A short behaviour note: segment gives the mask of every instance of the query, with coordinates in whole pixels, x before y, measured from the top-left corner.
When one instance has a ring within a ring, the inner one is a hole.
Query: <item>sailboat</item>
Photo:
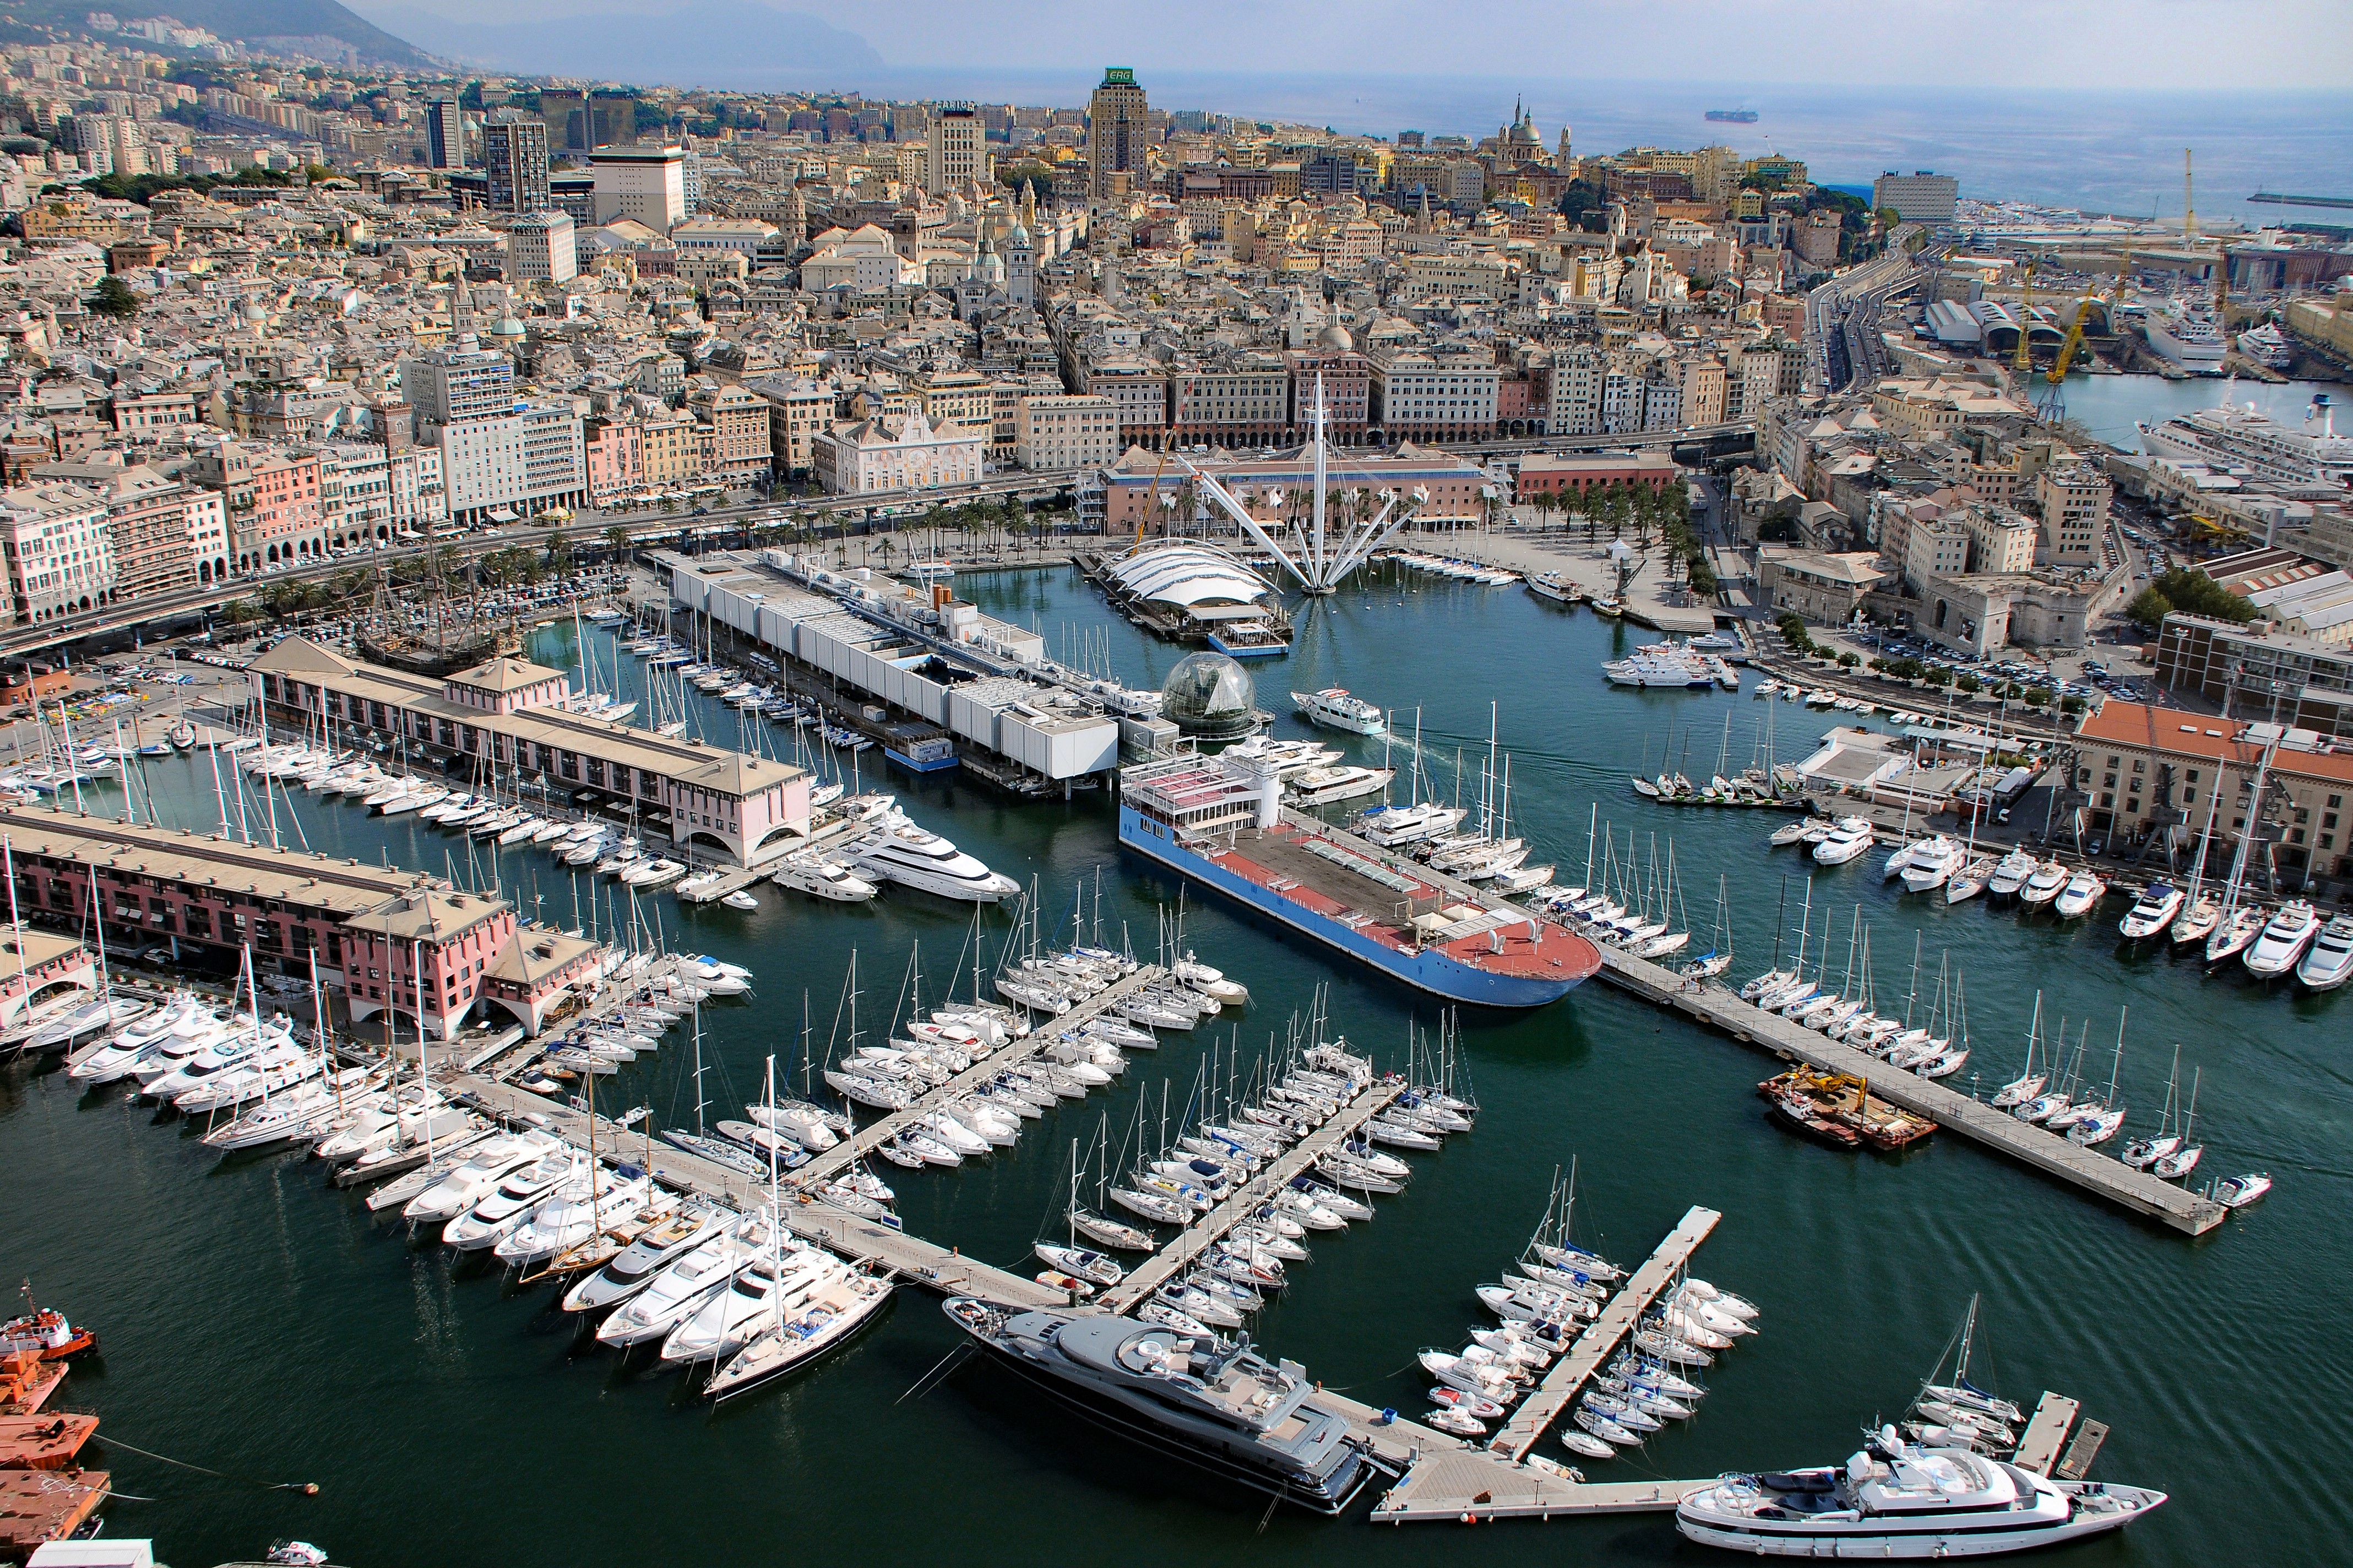
[[[714,1402],[738,1396],[791,1372],[847,1340],[881,1310],[893,1290],[890,1279],[846,1266],[821,1248],[801,1248],[789,1272],[784,1261],[784,1225],[773,1219],[769,1226],[775,1249],[766,1269],[748,1268],[724,1294],[742,1298],[765,1284],[765,1314],[757,1304],[739,1328],[723,1321],[733,1312],[723,1308],[722,1347],[736,1333],[749,1331],[731,1357],[723,1348],[712,1353],[726,1357],[702,1390]],[[665,1343],[665,1359],[691,1359],[691,1348],[699,1342],[691,1323],[671,1336],[686,1344]],[[769,1169],[772,1215],[782,1215],[777,1173],[772,1158]],[[775,1058],[767,1058],[765,1104],[775,1107]]]
[[[1107,1184],[1108,1153],[1108,1116],[1099,1123],[1098,1153],[1097,1205],[1093,1208],[1081,1205],[1074,1178],[1067,1217],[1074,1245],[1076,1235],[1083,1235],[1100,1246],[1128,1251],[1149,1252],[1157,1248],[1157,1239],[1149,1232],[1102,1214],[1103,1193]]]
[[[2025,1417],[2017,1405],[1977,1385],[1968,1375],[1982,1298],[1973,1293],[1960,1332],[1951,1384],[1936,1381],[1944,1364],[1942,1357],[1915,1398],[1907,1422],[1914,1438],[1930,1446],[1954,1446],[2007,1454],[2015,1445],[2014,1429]]]
[[[2126,1009],[2120,1008],[2119,1025],[2109,1089],[2098,1106],[2081,1108],[2082,1113],[2068,1130],[2069,1140],[2082,1146],[2095,1146],[2114,1137],[2120,1129],[2126,1115],[2126,1107],[2116,1099],[2124,1038]]]
[[[1684,964],[1682,972],[1686,979],[1704,982],[1725,973],[1734,962],[1734,949],[1728,907],[1728,891],[1725,876],[1719,874],[1719,893],[1711,946],[1708,952]]]
[[[2179,1152],[2185,1141],[2182,1132],[2176,1131],[2175,1121],[2180,1108],[2178,1097],[2178,1072],[2180,1047],[2177,1044],[2158,1131],[2155,1136],[2130,1141],[2118,1154],[2119,1162],[2134,1169],[2145,1169],[2158,1161]]]
[[[2258,836],[2252,820],[2240,835],[2221,905],[2205,945],[2204,959],[2210,966],[2237,954],[2252,943],[2268,921],[2268,916],[2259,906],[2240,904],[2250,847]],[[2249,795],[2251,817],[2261,817],[2269,765],[2275,755],[2275,741],[2262,751]]]
[[[2042,1094],[2048,1079],[2048,1071],[2037,1072],[2036,1067],[2042,994],[2039,989],[2035,994],[2024,1068],[2019,1077],[2003,1085],[1990,1102],[1997,1109],[2014,1110],[2030,1102]]]
[[[1070,1174],[1071,1200],[1065,1213],[1069,1230],[1065,1240],[1058,1242],[1040,1239],[1033,1245],[1038,1258],[1063,1276],[1073,1276],[1099,1289],[1116,1286],[1124,1279],[1126,1270],[1106,1253],[1077,1245],[1077,1194],[1080,1170],[1078,1140],[1072,1139]]]
[[[657,1134],[662,1141],[681,1151],[744,1175],[755,1177],[763,1173],[762,1163],[744,1146],[711,1135],[703,1118],[708,1104],[702,1090],[703,1066],[701,1049],[700,1003],[694,1006],[693,1042],[693,1078],[696,1098],[696,1130],[692,1134],[678,1129],[663,1129]]]
[[[2202,1156],[2202,1147],[2194,1142],[2196,1108],[2200,1084],[2200,1070],[2193,1068],[2193,1089],[2179,1146],[2171,1152],[2154,1160],[2150,1166],[2151,1173],[2164,1180],[2177,1180],[2187,1176],[2194,1170]]]

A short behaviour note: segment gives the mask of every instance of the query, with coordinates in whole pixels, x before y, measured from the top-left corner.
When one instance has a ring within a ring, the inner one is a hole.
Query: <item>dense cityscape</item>
[[[1491,133],[1358,132],[1171,106],[1142,60],[1060,105],[669,86],[459,68],[326,6],[318,34],[0,6],[0,822],[14,974],[0,962],[0,1162],[121,1226],[120,1268],[63,1204],[11,1244],[25,1310],[0,1328],[0,1561],[124,1568],[226,1554],[568,1563],[729,1553],[678,1499],[583,1543],[560,1506],[504,1508],[489,1451],[565,1475],[568,1443],[674,1458],[747,1493],[744,1541],[915,1543],[1028,1488],[1094,1533],[1161,1509],[1173,1551],[1359,1552],[1332,1523],[1514,1523],[1479,1546],[1635,1560],[1672,1539],[1763,1555],[1996,1556],[2124,1531],[2150,1561],[2200,1562],[2235,1539],[2151,1361],[2216,1342],[2214,1310],[2310,1275],[2346,1120],[2327,1045],[2353,947],[2353,438],[2333,429],[2353,363],[2353,237],[2337,195],[2258,192],[2264,224],[2200,216],[2196,148],[2166,214],[2062,210],[1908,166],[1859,181],[1720,141],[1759,117],[1731,96],[1679,146],[1598,147],[1499,97]],[[266,1313],[208,1372],[236,1390],[214,1408],[167,1379],[168,1323]],[[826,1433],[938,1455],[925,1507],[878,1504]],[[382,1373],[376,1415],[278,1417],[260,1384]],[[356,1494],[437,1483],[468,1472],[420,1537]],[[1892,1327],[1870,1353],[1795,1363],[1868,1300]],[[2294,1503],[2258,1510],[2267,1555],[2319,1555]],[[2110,1258],[2132,1334],[2074,1277],[2088,1237]]]

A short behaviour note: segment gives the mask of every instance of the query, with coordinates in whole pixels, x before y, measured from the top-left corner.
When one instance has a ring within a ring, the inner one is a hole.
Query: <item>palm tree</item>
[[[628,553],[630,539],[629,531],[623,525],[616,523],[605,529],[604,539],[614,561],[618,562],[626,559]]]

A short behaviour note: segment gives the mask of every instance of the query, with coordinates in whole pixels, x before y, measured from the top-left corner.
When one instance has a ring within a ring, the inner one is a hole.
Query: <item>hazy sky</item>
[[[1647,5],[1566,0],[1037,0],[1016,7],[929,0],[857,7],[786,2],[777,9],[807,11],[864,37],[891,66],[1029,69],[1124,64],[1164,70],[1340,71],[1718,81],[2204,89],[2343,88],[2353,82],[2353,0],[1648,0]],[[524,21],[621,11],[662,13],[679,0],[408,0],[420,8],[470,22]]]

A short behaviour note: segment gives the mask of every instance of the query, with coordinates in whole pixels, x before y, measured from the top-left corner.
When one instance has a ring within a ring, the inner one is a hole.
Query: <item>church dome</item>
[[[1348,352],[1354,350],[1353,337],[1344,326],[1335,321],[1317,334],[1316,342],[1319,347],[1337,352]]]

